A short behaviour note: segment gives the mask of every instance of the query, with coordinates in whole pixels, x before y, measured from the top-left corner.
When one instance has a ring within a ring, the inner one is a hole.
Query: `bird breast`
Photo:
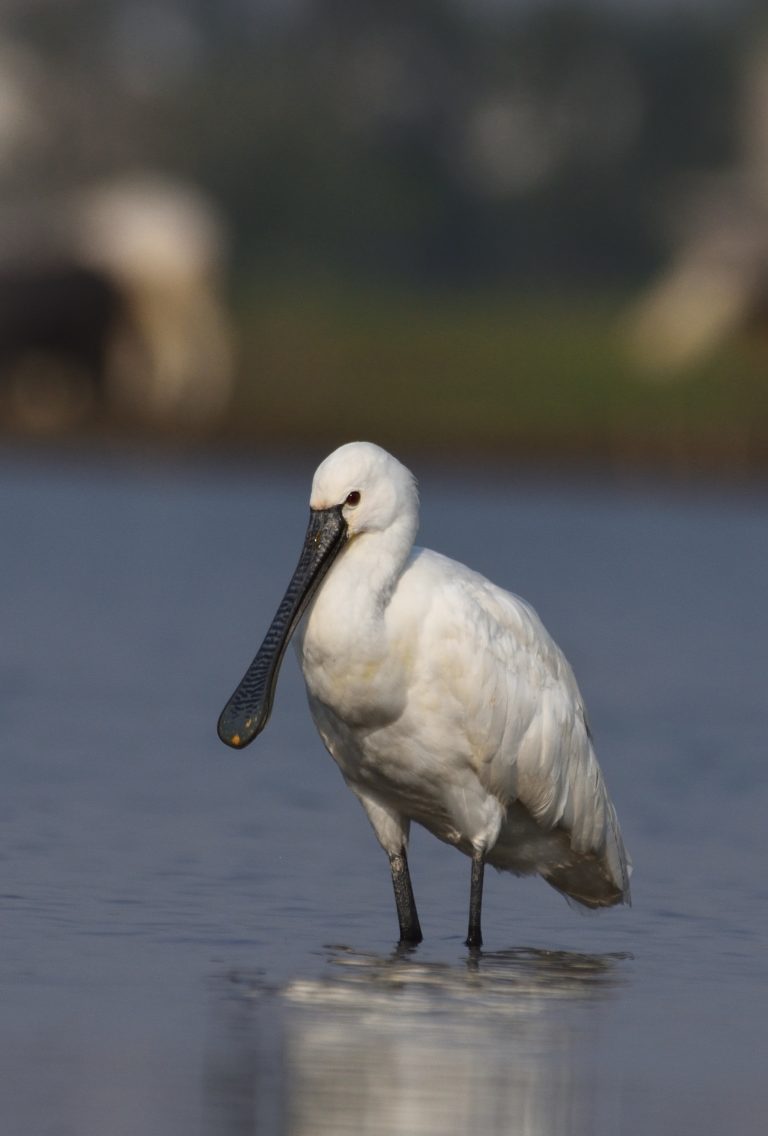
[[[330,619],[328,611],[315,606],[297,638],[297,652],[310,700],[326,707],[339,719],[357,730],[377,729],[398,719],[405,708],[408,685],[408,652],[401,643],[391,642],[383,620],[362,622],[356,626],[338,614]]]

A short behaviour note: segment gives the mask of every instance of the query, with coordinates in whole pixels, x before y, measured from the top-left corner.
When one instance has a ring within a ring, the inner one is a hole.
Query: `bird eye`
[[[352,491],[347,496],[345,504],[349,506],[353,507],[359,504],[361,497],[360,491]]]

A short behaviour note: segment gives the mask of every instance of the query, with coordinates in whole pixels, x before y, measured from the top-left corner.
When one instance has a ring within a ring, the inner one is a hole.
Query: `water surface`
[[[270,728],[246,753],[231,753],[215,739],[215,717],[256,649],[299,553],[312,463],[246,466],[91,456],[30,457],[10,450],[1,455],[2,683],[0,1129],[5,1136],[326,1134],[642,1134],[763,1134],[768,1110],[766,814],[768,499],[763,491],[706,487],[689,489],[422,469],[423,542],[470,563],[533,602],[574,665],[589,707],[600,758],[636,865],[633,908],[580,918],[544,883],[489,874],[484,905],[485,951],[474,959],[464,946],[470,862],[419,830],[412,835],[411,867],[426,940],[416,951],[398,952],[388,867],[361,811],[313,732],[295,660],[286,661]]]

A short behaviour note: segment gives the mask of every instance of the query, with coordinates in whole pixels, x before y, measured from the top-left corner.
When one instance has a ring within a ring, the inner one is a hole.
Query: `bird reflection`
[[[208,1132],[223,1136],[276,1132],[297,1136],[447,1136],[472,1131],[486,1136],[585,1136],[594,1129],[597,1076],[590,1063],[592,1033],[599,1027],[599,1017],[590,1009],[625,981],[624,955],[593,955],[525,949],[470,955],[460,965],[420,960],[414,952],[400,949],[388,956],[362,954],[342,947],[329,948],[324,977],[296,979],[277,991],[248,976],[237,976],[217,1003],[218,1029],[210,1047],[207,1101]]]

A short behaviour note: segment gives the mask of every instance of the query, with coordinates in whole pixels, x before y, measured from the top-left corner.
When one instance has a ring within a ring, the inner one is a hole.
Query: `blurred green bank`
[[[388,446],[422,450],[443,457],[485,455],[493,461],[539,460],[696,471],[758,472],[768,466],[768,345],[756,329],[743,333],[695,364],[674,372],[648,371],[633,357],[625,331],[626,298],[529,298],[498,292],[438,295],[346,292],[337,288],[279,288],[254,285],[241,294],[235,315],[239,342],[236,394],[224,433],[229,440],[268,449],[307,444],[319,448],[352,438],[368,437]]]

